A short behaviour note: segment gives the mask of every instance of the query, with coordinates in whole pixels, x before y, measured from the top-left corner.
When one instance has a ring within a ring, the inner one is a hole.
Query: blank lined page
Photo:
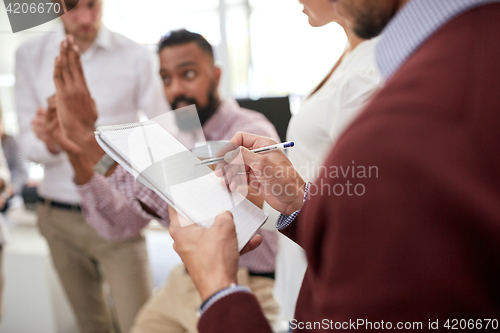
[[[129,163],[127,170],[132,169],[134,175],[148,187],[162,194],[162,198],[166,197],[168,202],[172,203],[179,212],[191,220],[201,225],[208,226],[212,224],[216,216],[222,211],[231,211],[234,217],[240,250],[266,220],[268,215],[237,192],[230,193],[208,166],[198,165],[199,159],[183,146],[169,133],[154,121],[145,123],[121,129],[112,129],[100,128],[98,132],[101,140],[122,157],[117,163]]]

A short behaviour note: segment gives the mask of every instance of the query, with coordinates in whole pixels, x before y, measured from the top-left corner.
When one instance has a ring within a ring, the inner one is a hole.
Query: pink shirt
[[[119,165],[111,177],[105,177],[96,173],[88,183],[78,186],[78,190],[81,196],[81,204],[86,221],[105,239],[114,240],[124,240],[138,235],[151,219],[156,219],[165,226],[169,226],[167,203],[151,190],[136,182],[133,176],[126,171]],[[240,108],[235,100],[228,99],[222,102],[215,114],[204,124],[203,131],[207,141],[230,140],[238,131],[242,131],[274,138],[279,141],[278,135],[274,127],[267,118],[258,112]],[[275,261],[278,237],[276,232],[262,229],[257,232],[263,236],[263,244],[255,250],[240,257],[240,267],[244,267],[253,272],[273,272],[275,268]],[[152,209],[161,219],[152,216],[142,209],[140,202]]]

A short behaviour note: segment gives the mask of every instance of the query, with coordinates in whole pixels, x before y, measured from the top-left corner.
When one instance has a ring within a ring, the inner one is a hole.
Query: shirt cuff
[[[251,293],[250,289],[249,288],[245,286],[237,285],[234,284],[229,287],[220,290],[208,298],[197,310],[197,316],[200,317],[215,303],[219,300],[223,298],[232,294],[240,292]]]
[[[276,222],[276,227],[278,230],[282,230],[289,226],[295,219],[300,211],[300,209],[290,214],[292,215],[287,215],[281,214]],[[309,188],[311,183],[308,182],[305,187],[304,192],[303,202],[305,202],[308,196]]]

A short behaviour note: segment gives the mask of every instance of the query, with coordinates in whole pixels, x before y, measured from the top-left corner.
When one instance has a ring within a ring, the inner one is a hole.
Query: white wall
[[[23,43],[30,39],[35,38],[44,34],[48,31],[51,31],[57,23],[58,19],[33,28],[26,31],[16,33],[12,33],[8,16],[3,1],[0,4],[0,110],[2,110],[3,121],[7,134],[16,134],[18,129],[17,124],[17,117],[15,113],[14,96],[14,89],[10,86],[14,83],[15,60],[15,54],[18,47]]]
[[[12,32],[6,10],[2,0],[0,4],[0,75],[10,74],[14,74],[14,67],[15,53],[17,49],[23,42],[41,35],[48,31],[51,31],[56,21],[52,21],[47,23],[23,32],[13,33]]]

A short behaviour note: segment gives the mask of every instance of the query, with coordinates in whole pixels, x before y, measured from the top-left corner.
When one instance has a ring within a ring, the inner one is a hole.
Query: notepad
[[[156,193],[179,213],[188,219],[200,225],[207,227],[212,225],[217,215],[223,211],[232,211],[240,250],[266,221],[269,214],[260,209],[237,192],[230,192],[208,166],[196,165],[200,160],[177,140],[155,120],[145,122],[111,126],[98,127],[95,133],[96,140],[105,152],[126,170],[135,176],[137,180]]]

